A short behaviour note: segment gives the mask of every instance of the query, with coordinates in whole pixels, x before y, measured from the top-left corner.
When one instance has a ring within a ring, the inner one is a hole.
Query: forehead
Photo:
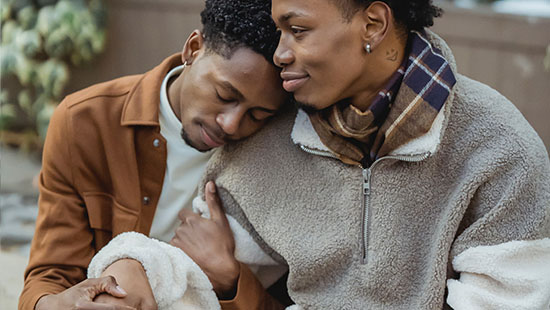
[[[246,100],[254,101],[281,98],[282,88],[282,83],[279,76],[280,72],[274,65],[270,63],[261,55],[248,48],[237,48],[229,58],[227,58],[215,53],[211,56],[212,66],[212,72],[211,77],[215,83],[221,83],[228,82],[239,91],[243,94]]]
[[[272,0],[272,16],[276,23],[280,24],[294,17],[315,18],[323,19],[328,18],[335,18],[333,17],[341,18],[341,12],[332,0],[309,0],[305,1],[297,0]]]

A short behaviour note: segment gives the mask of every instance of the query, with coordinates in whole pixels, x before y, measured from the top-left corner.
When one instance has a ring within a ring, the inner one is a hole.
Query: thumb
[[[127,292],[119,286],[118,285],[115,278],[113,276],[110,276],[106,277],[100,278],[100,282],[101,290],[115,297],[117,297],[122,298],[127,296]]]
[[[205,196],[208,207],[210,211],[210,216],[213,221],[218,222],[221,220],[225,219],[224,211],[221,205],[221,202],[218,195],[215,183],[213,181],[209,181],[206,185]]]

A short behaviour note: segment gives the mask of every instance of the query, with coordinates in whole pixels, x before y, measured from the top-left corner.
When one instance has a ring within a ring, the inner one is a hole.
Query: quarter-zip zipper
[[[370,230],[369,221],[369,214],[370,210],[369,206],[370,200],[370,182],[371,172],[370,168],[363,168],[362,174],[363,176],[363,201],[361,229],[362,233],[361,252],[362,253],[361,260],[361,264],[366,264],[367,260],[367,252],[369,236],[369,228]]]
[[[406,156],[407,155],[402,155],[386,156],[378,159],[368,168],[366,168],[359,166],[362,170],[363,182],[363,198],[362,221],[361,232],[362,230],[361,255],[361,264],[366,264],[368,261],[368,249],[370,234],[370,212],[371,184],[372,170],[381,160],[392,159],[408,162],[419,162],[424,160],[429,157],[430,153],[428,152],[422,154]]]
[[[392,159],[408,162],[419,162],[429,158],[430,152],[420,154],[412,155],[391,155],[380,158],[373,162],[371,166],[367,168],[365,168],[360,165],[359,166],[362,170],[363,185],[362,186],[363,196],[361,227],[361,264],[366,264],[368,260],[368,249],[370,234],[370,212],[371,184],[372,170],[381,160]],[[304,145],[300,145],[301,149],[306,152],[314,155],[338,159],[335,155],[327,151],[315,150],[308,148]]]
[[[307,153],[314,155],[325,157],[333,158],[334,159],[338,159],[335,155],[328,151],[315,150],[307,147],[303,145],[300,145],[300,148]]]

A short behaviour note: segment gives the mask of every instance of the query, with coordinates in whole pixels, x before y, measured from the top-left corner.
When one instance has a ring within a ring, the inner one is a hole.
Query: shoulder
[[[455,130],[455,139],[460,135],[465,144],[476,147],[478,151],[485,149],[484,154],[493,152],[495,157],[499,154],[507,157],[528,160],[534,160],[544,163],[548,162],[548,154],[542,140],[514,104],[497,91],[484,84],[459,74],[457,77],[457,81],[453,103],[449,120],[449,129]]]
[[[64,99],[65,104],[67,108],[71,108],[77,105],[88,103],[91,101],[112,101],[127,95],[143,76],[144,75],[131,75],[105,82],[96,84],[71,94]]]

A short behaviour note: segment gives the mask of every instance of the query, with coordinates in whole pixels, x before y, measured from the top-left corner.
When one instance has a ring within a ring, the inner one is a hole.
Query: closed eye
[[[225,103],[230,103],[234,101],[234,99],[222,97],[216,89],[216,95],[219,100]]]
[[[262,109],[250,109],[248,113],[251,119],[256,122],[260,122],[265,120],[273,116],[274,114],[273,112],[264,110]]]
[[[301,27],[295,26],[291,26],[290,29],[292,33],[296,34],[300,34],[306,31],[306,29]]]

